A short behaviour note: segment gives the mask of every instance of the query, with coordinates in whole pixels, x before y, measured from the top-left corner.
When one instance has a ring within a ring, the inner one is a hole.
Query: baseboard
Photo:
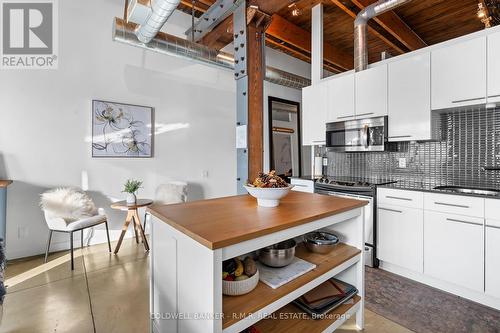
[[[105,229],[97,229],[89,228],[84,230],[84,245],[95,245],[102,244],[107,242],[107,238]],[[40,249],[34,253],[32,248],[27,250],[9,251],[7,260],[13,260],[45,254],[45,249]],[[51,253],[70,249],[69,234],[63,234],[67,240],[57,242],[55,241],[51,242],[50,251]],[[118,240],[122,230],[110,230],[109,233],[111,242]],[[80,232],[74,232],[74,248],[76,249],[80,248]],[[129,239],[135,237],[132,228],[125,233],[124,239]],[[146,234],[148,234],[148,228],[146,228]]]
[[[379,268],[384,270],[404,277],[424,284],[435,288],[455,295],[481,304],[495,309],[500,311],[500,299],[495,297],[460,286],[441,280],[429,276],[422,273],[416,272],[381,260]]]

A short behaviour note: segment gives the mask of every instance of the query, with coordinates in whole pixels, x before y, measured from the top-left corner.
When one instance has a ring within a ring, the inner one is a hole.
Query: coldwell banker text
[[[57,23],[58,21],[57,0],[33,0],[29,1],[13,0],[0,0],[1,16],[2,41],[1,46],[1,57],[0,68],[5,69],[56,69],[58,64],[58,35]]]

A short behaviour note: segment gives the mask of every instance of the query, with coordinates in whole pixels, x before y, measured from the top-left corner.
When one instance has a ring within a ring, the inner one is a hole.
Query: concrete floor
[[[43,264],[43,257],[32,258],[8,263],[6,274],[7,293],[4,305],[4,312],[0,332],[17,333],[71,332],[78,333],[148,332],[149,285],[148,276],[148,257],[141,244],[137,245],[132,239],[123,242],[119,255],[109,255],[106,244],[91,246],[75,252],[75,271],[71,271],[69,265],[69,252],[62,252],[51,255],[47,264]],[[366,327],[364,333],[406,333],[411,331],[370,311],[366,311]],[[355,331],[353,321],[349,320],[338,332],[346,333]]]

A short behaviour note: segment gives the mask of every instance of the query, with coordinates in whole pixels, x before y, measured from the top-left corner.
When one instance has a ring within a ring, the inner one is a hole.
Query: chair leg
[[[81,233],[81,247],[83,250],[84,244],[84,233],[82,228]]]
[[[70,244],[71,260],[71,270],[74,270],[74,255],[73,250],[74,252],[73,245],[73,232],[70,232]]]
[[[51,240],[53,231],[51,230],[49,230],[49,235],[46,248],[45,258],[44,263],[47,263],[48,255],[49,253]]]
[[[106,220],[105,224],[107,236],[108,248],[110,253],[112,252],[111,247],[109,233],[108,224]]]

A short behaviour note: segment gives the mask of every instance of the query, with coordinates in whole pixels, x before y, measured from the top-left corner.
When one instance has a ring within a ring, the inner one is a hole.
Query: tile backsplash
[[[500,166],[500,108],[486,110],[484,106],[457,111],[433,114],[433,136],[440,139],[435,141],[390,143],[388,151],[380,152],[346,153],[328,152],[329,163],[328,176],[348,176],[372,178],[385,178],[396,180],[423,183],[431,185],[472,185],[484,187],[500,187],[500,171],[483,171],[482,166]],[[399,158],[406,158],[406,168],[399,168]]]

